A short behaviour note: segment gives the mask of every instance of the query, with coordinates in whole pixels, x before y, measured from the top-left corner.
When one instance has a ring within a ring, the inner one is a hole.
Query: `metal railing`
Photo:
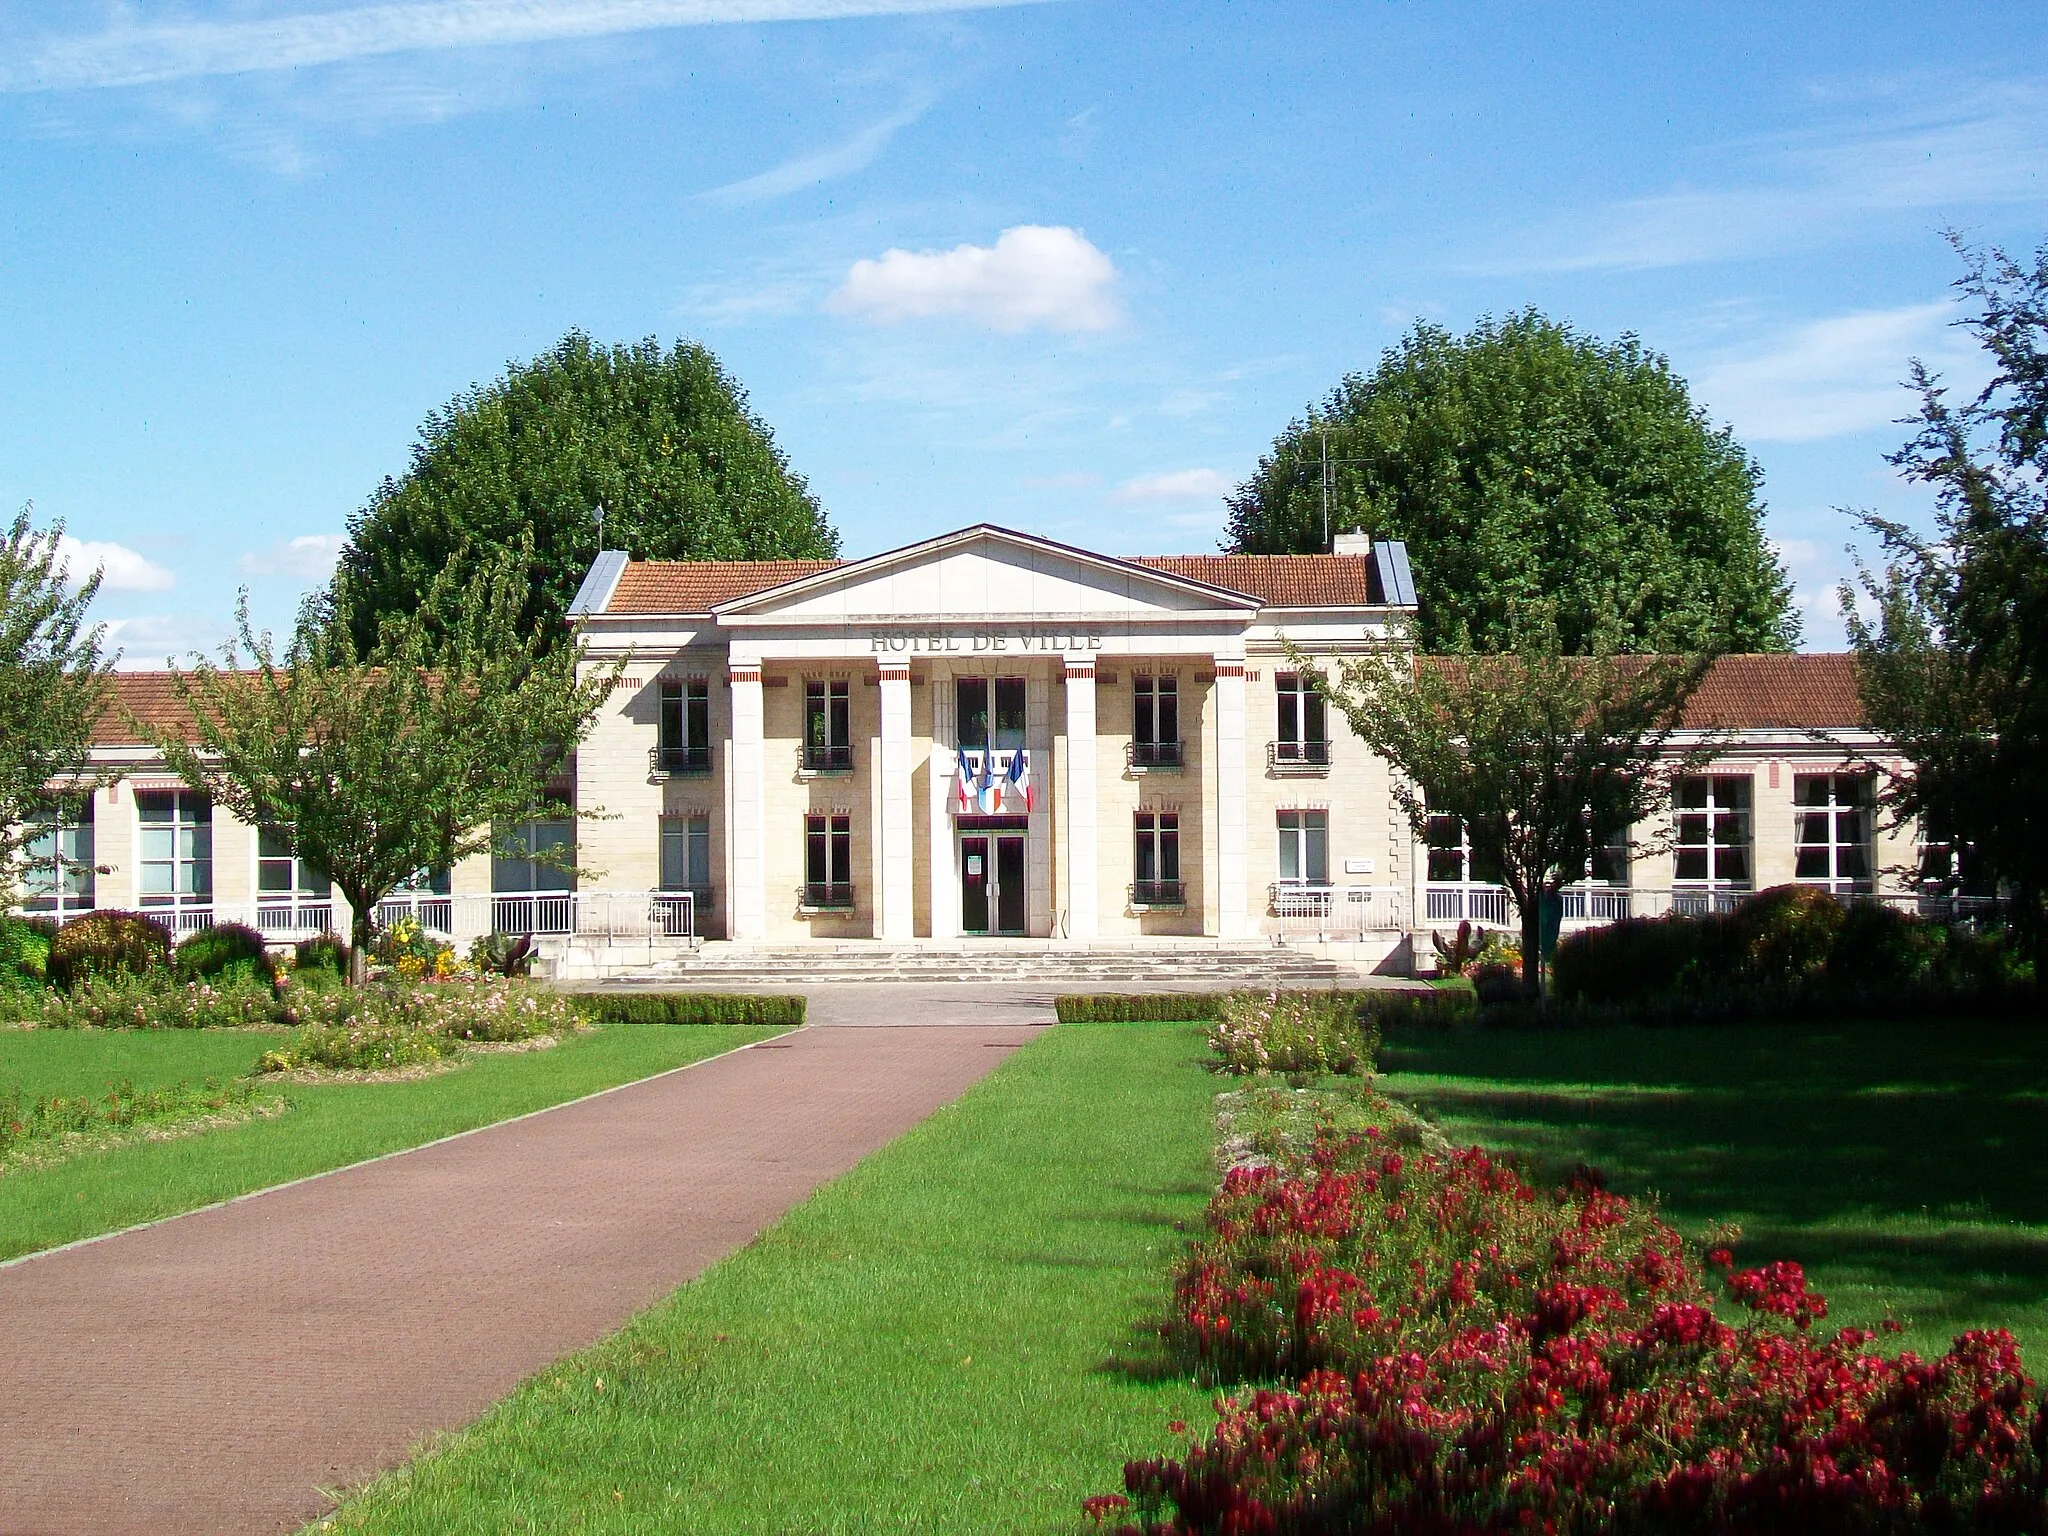
[[[1503,887],[1487,884],[1457,883],[1433,883],[1426,886],[1424,896],[1424,918],[1429,923],[1470,921],[1478,924],[1507,925],[1514,910],[1512,899]]]
[[[1268,743],[1268,765],[1271,770],[1281,773],[1321,774],[1328,771],[1330,764],[1330,743],[1326,740],[1276,740]]]
[[[1129,900],[1132,907],[1186,906],[1186,883],[1181,880],[1134,881],[1129,889]]]
[[[809,772],[851,772],[854,767],[853,748],[849,745],[815,746],[807,744],[802,748],[801,761],[803,770]]]
[[[1394,886],[1352,886],[1283,882],[1269,886],[1269,921],[1273,934],[1327,937],[1401,932],[1409,928],[1410,908],[1406,888]]]
[[[1128,766],[1141,769],[1178,769],[1184,767],[1184,744],[1179,740],[1145,742],[1135,740],[1127,744],[1126,757]]]
[[[807,882],[801,892],[801,904],[807,910],[850,910],[855,906],[854,885],[850,882]]]
[[[657,746],[649,749],[650,773],[657,777],[665,777],[707,774],[711,771],[711,748],[706,745]]]

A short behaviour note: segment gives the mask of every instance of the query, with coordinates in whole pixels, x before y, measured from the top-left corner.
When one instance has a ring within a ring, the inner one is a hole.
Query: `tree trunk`
[[[1540,887],[1521,908],[1520,915],[1523,984],[1525,996],[1532,1001],[1541,1002],[1543,993],[1540,947],[1543,893]]]
[[[364,892],[352,892],[344,889],[343,894],[350,904],[352,917],[351,928],[351,945],[348,980],[351,986],[360,987],[366,982],[367,952],[373,932],[372,914],[376,908]]]

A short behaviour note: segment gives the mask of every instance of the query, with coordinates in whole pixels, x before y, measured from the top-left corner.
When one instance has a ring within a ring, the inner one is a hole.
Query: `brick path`
[[[464,1424],[545,1363],[596,1340],[749,1238],[806,1195],[965,1090],[1031,1034],[1010,1027],[817,1028],[521,1120],[0,1270],[0,1534],[269,1532],[294,1527],[328,1507],[319,1489],[348,1485],[398,1461],[422,1435]]]

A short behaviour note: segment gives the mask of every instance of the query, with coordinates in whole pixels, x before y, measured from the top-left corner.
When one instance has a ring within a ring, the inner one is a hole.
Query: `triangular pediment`
[[[991,525],[982,525],[812,575],[718,606],[714,611],[723,623],[817,623],[1061,619],[1128,621],[1232,614],[1249,618],[1260,606],[1257,598]]]

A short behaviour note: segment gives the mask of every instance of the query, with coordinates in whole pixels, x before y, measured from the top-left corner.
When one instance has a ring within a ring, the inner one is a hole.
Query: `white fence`
[[[428,893],[398,893],[379,903],[377,922],[386,928],[409,916],[432,934],[462,945],[487,933],[624,941],[693,941],[696,934],[696,897],[690,891],[603,891],[439,895]],[[291,943],[325,931],[347,932],[349,910],[340,900],[298,902],[196,903],[141,907],[143,914],[164,923],[178,939],[223,922],[251,926],[273,943]]]
[[[1269,889],[1269,920],[1272,932],[1282,936],[1313,936],[1323,939],[1405,931],[1409,925],[1410,905],[1406,888],[1390,886],[1345,886],[1281,883]]]

